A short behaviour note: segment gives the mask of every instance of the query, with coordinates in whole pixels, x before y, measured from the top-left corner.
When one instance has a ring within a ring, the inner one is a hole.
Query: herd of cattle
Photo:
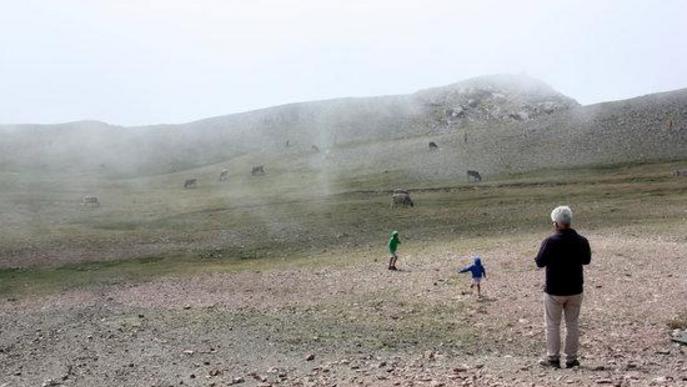
[[[264,165],[259,165],[261,166],[256,166],[252,168],[251,173],[252,176],[260,176],[265,175]],[[186,189],[193,188],[197,187],[198,180],[195,178],[191,179],[185,179],[183,187]],[[227,182],[229,179],[229,172],[227,169],[223,169],[219,175],[218,182]]]
[[[410,207],[414,207],[414,203],[410,195],[409,191],[401,189],[395,189],[392,194],[391,208],[401,207],[405,208]],[[85,207],[100,207],[100,200],[95,196],[90,195],[82,197],[81,205]],[[468,182],[481,182],[482,178],[481,174],[475,170],[467,170],[467,178]],[[264,176],[266,173],[263,165],[251,167],[251,176]],[[196,188],[198,185],[198,179],[193,178],[185,180],[183,185],[184,189]],[[229,179],[229,170],[223,169],[219,175],[218,182],[227,182]],[[679,177],[687,177],[687,169],[683,170],[675,170],[672,176]],[[429,142],[428,146],[430,151],[435,151],[439,150],[439,146],[434,142]],[[319,148],[313,144],[312,150],[319,152]],[[285,145],[289,148],[290,144],[288,140]]]
[[[479,172],[474,170],[468,170],[467,175],[468,181],[477,182],[481,182],[482,178]],[[263,165],[252,167],[251,176],[262,176],[266,174],[265,170]],[[183,187],[186,189],[193,188],[197,187],[198,180],[195,178],[191,179],[185,179]],[[218,180],[220,182],[227,182],[229,178],[228,171],[227,169],[223,169],[220,174]],[[412,203],[410,206],[412,207]]]

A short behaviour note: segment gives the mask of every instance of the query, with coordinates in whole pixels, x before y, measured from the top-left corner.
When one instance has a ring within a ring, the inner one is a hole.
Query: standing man
[[[544,304],[546,324],[547,357],[541,360],[539,364],[550,367],[560,368],[560,331],[561,315],[564,313],[567,331],[564,350],[566,367],[571,368],[580,365],[577,356],[579,344],[579,332],[578,319],[583,297],[583,265],[589,264],[591,260],[591,252],[588,240],[571,228],[572,220],[572,210],[566,206],[559,206],[552,211],[551,216],[555,233],[543,241],[535,261],[538,268],[545,268],[546,274],[546,281],[544,297]]]

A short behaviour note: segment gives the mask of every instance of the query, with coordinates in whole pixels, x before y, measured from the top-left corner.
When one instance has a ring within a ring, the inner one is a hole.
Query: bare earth
[[[364,385],[438,386],[445,385],[504,386],[612,385],[619,386],[687,386],[687,348],[671,342],[668,322],[687,307],[687,272],[683,270],[687,249],[687,239],[642,236],[641,229],[632,230],[587,233],[593,248],[593,262],[586,270],[585,298],[582,316],[582,367],[570,370],[546,370],[535,363],[544,351],[541,293],[544,272],[535,270],[532,259],[542,235],[531,235],[482,252],[489,277],[484,286],[486,297],[480,301],[468,292],[469,277],[455,273],[473,251],[462,251],[459,241],[430,246],[409,241],[402,246],[399,273],[385,271],[383,250],[366,252],[350,258],[343,252],[336,252],[320,266],[208,274],[70,291],[55,295],[3,299],[0,303],[0,386],[30,386],[47,385],[86,386],[106,385],[149,386],[191,385],[196,386],[253,385],[321,386]]]

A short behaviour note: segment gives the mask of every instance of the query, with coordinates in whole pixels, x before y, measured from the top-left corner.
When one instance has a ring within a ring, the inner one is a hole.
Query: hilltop
[[[267,164],[268,169],[293,163],[324,172],[340,174],[357,168],[371,174],[393,169],[411,176],[450,178],[462,177],[468,167],[489,174],[511,173],[547,167],[673,159],[687,157],[687,90],[656,94],[622,101],[583,106],[537,79],[518,75],[494,75],[470,79],[447,86],[422,90],[409,95],[338,99],[290,104],[206,119],[185,124],[125,127],[90,121],[51,125],[1,125],[0,166],[7,171],[24,169],[93,172],[110,176],[134,176],[177,172],[218,163],[244,169],[253,164]],[[428,141],[436,141],[441,152],[427,153]]]

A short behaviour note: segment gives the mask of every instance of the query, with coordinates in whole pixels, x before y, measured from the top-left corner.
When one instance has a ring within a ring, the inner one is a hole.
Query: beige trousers
[[[562,313],[565,317],[566,327],[566,336],[564,352],[567,362],[576,360],[579,346],[579,329],[578,320],[582,302],[583,294],[579,294],[570,296],[555,296],[544,293],[544,298],[546,329],[547,354],[550,359],[560,359],[560,328]]]

